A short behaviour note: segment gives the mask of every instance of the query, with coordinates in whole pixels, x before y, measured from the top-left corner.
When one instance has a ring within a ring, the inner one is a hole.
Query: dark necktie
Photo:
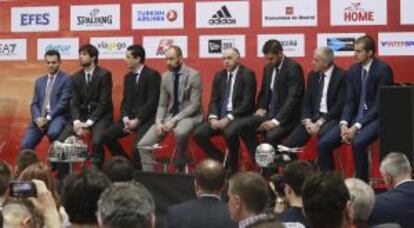
[[[54,76],[52,76],[48,77],[45,93],[45,96],[42,104],[41,111],[41,116],[44,117],[47,115],[47,107],[50,101],[50,97],[53,86]]]
[[[364,114],[364,110],[366,105],[366,88],[368,73],[363,67],[362,71],[361,84],[361,90],[359,106],[356,122],[360,122]]]
[[[174,96],[173,104],[171,112],[173,115],[174,116],[179,113],[179,91],[179,81],[180,75],[179,73],[175,73],[174,82],[174,91],[173,98]]]
[[[277,113],[277,102],[278,98],[277,87],[277,81],[279,73],[279,68],[275,66],[276,74],[274,78],[273,87],[271,99],[269,106],[269,111],[267,115],[268,118],[273,118]]]
[[[319,82],[317,102],[316,106],[316,110],[314,110],[314,115],[318,115],[320,112],[320,105],[322,101],[324,85],[325,83],[325,76],[327,76],[323,73],[321,73],[319,77]]]
[[[226,117],[228,109],[227,108],[230,95],[231,87],[231,83],[233,74],[230,72],[229,71],[227,78],[226,84],[224,97],[222,103],[220,113],[220,118]]]
[[[135,78],[135,85],[138,85],[140,74],[138,73],[133,73],[133,74]]]
[[[86,81],[88,88],[90,86],[91,80],[91,74],[89,73],[87,73],[86,77]]]

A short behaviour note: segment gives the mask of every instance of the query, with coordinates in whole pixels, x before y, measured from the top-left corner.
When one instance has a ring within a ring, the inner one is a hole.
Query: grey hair
[[[148,190],[141,184],[137,182],[118,182],[113,184],[104,191],[100,197],[98,204],[98,215],[102,223],[103,227],[129,227],[146,228],[151,226],[155,211],[155,204],[152,196]]]
[[[321,48],[317,48],[314,52],[314,54],[318,56],[326,63],[330,64],[334,62],[334,53],[332,49],[328,47],[319,47]]]
[[[230,51],[230,50],[234,52],[234,54],[235,52],[237,56],[240,57],[240,53],[238,49],[234,47],[230,47],[228,48],[227,48],[223,51]]]
[[[355,220],[363,221],[367,221],[371,213],[374,206],[375,200],[375,195],[373,189],[367,184],[363,181],[356,178],[347,178],[345,181],[345,185],[346,185],[351,197],[352,204],[353,218]]]
[[[393,152],[391,153],[390,153],[385,157],[381,163],[380,167],[380,171],[382,175],[387,174],[394,178],[397,178],[406,175],[411,175],[412,169],[409,161],[405,155],[401,153],[397,152]]]

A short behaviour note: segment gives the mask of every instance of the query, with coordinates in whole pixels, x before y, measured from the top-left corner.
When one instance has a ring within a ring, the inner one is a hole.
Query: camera
[[[36,197],[37,195],[36,187],[33,181],[11,181],[9,185],[9,193],[11,197],[25,198],[32,197]]]

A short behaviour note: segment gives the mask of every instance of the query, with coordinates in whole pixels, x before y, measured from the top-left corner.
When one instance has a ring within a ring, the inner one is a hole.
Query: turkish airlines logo
[[[375,20],[374,16],[374,12],[372,11],[365,10],[362,6],[361,8],[361,2],[359,1],[351,1],[351,5],[350,6],[345,8],[344,11],[344,21],[346,22],[365,21],[373,21]]]
[[[209,22],[210,25],[231,24],[236,24],[236,19],[233,18],[228,9],[224,4],[217,12],[216,12],[208,22]]]

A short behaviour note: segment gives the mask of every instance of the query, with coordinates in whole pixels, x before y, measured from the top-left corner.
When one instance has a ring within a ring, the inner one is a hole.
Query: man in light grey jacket
[[[185,165],[185,153],[187,145],[187,139],[189,134],[198,123],[202,122],[201,89],[202,87],[200,73],[184,64],[181,48],[172,44],[166,51],[166,58],[167,66],[169,70],[162,75],[160,91],[159,105],[157,111],[155,123],[138,143],[138,149],[140,153],[143,171],[153,171],[154,157],[153,159],[152,151],[148,148],[158,142],[170,132],[174,132],[176,144],[175,147],[177,158],[176,163],[178,167],[178,171],[183,172]]]

